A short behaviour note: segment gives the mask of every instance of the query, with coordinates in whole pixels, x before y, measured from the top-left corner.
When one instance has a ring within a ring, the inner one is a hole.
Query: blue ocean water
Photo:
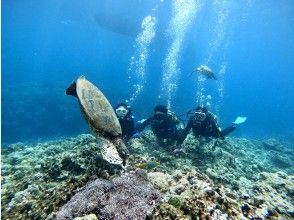
[[[229,124],[239,115],[247,116],[249,120],[231,135],[243,137],[278,137],[294,139],[294,81],[292,64],[294,59],[294,2],[290,0],[275,1],[271,0],[246,0],[238,1],[216,0],[212,1],[182,0],[151,0],[147,1],[135,0],[108,0],[90,1],[64,0],[38,1],[2,0],[2,9],[2,144],[59,138],[88,132],[88,128],[82,117],[76,100],[65,95],[65,88],[79,76],[83,75],[100,88],[109,99],[113,106],[122,101],[127,101],[135,111],[138,120],[151,114],[154,104],[168,104],[173,111],[180,115],[200,104],[208,104],[212,112],[216,113],[223,128]],[[207,65],[216,73],[218,80],[205,80],[197,74],[190,74],[193,69],[201,65]]]

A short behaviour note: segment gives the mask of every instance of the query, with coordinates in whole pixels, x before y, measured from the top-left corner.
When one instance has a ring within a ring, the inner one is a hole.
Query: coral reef
[[[144,160],[155,157],[159,160],[161,165],[156,169],[172,174],[178,172],[186,167],[193,170],[198,173],[206,174],[208,178],[206,182],[214,183],[215,186],[223,188],[222,193],[239,205],[239,211],[242,211],[243,217],[250,218],[279,218],[290,219],[294,208],[293,197],[294,179],[294,150],[292,145],[285,145],[275,139],[263,140],[252,140],[233,138],[226,138],[226,140],[211,140],[211,141],[196,139],[190,134],[182,146],[187,154],[176,157],[172,154],[172,147],[168,146],[159,146],[151,132],[147,132],[138,140],[133,140],[131,145],[133,154],[137,153],[144,155]],[[166,192],[166,188],[173,190],[172,182],[166,180],[169,176],[164,177],[159,177],[163,181],[155,181],[154,186],[158,188],[158,182],[163,186],[162,191]],[[178,184],[172,193],[177,196],[185,189],[189,188],[187,184]],[[155,214],[162,210],[162,206]],[[163,207],[171,207],[164,204]],[[206,201],[202,197],[201,201]],[[177,218],[182,218],[180,214]],[[189,218],[194,218],[190,215]],[[230,216],[233,218],[239,218]]]
[[[168,203],[163,203],[156,207],[148,217],[148,218],[153,219],[221,219],[231,218],[239,219],[243,215],[238,205],[237,201],[228,197],[222,188],[215,186],[209,177],[194,170],[186,167],[184,170],[176,170],[169,183],[170,187],[164,196]],[[168,178],[170,177],[167,173]]]
[[[92,135],[81,135],[76,138],[71,138],[64,140],[56,141],[30,146],[26,146],[20,143],[11,145],[7,148],[2,148],[2,197],[1,201],[2,207],[2,216],[8,219],[44,219],[51,215],[55,211],[63,204],[70,199],[74,190],[84,185],[88,180],[97,178],[97,176],[107,178],[111,175],[118,173],[121,168],[110,164],[103,160],[100,151],[100,145]]]
[[[3,219],[108,219],[144,219],[147,214],[147,219],[292,219],[294,207],[294,155],[293,144],[288,145],[275,139],[261,140],[251,140],[235,138],[227,138],[223,140],[206,140],[196,139],[190,134],[182,146],[186,154],[173,155],[174,146],[162,145],[158,144],[155,137],[149,130],[142,134],[141,138],[132,140],[127,144],[131,154],[126,167],[122,170],[120,166],[110,164],[103,160],[100,152],[101,146],[92,135],[87,134],[72,138],[28,145],[17,143],[2,149],[1,180],[2,184],[1,215]]]

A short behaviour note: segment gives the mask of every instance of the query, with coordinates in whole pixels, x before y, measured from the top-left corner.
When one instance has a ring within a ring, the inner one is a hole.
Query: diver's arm
[[[212,125],[213,133],[217,134],[216,135],[216,137],[223,139],[224,139],[224,137],[219,126],[218,125],[216,118],[216,116],[214,116],[214,115],[210,113],[210,116]]]
[[[217,137],[221,138],[223,141],[224,137],[224,136],[221,131],[220,126],[219,128],[217,124],[216,126],[217,132]]]
[[[190,119],[187,125],[182,134],[179,138],[177,142],[177,145],[181,145],[184,141],[186,137],[190,131],[192,127],[193,122],[192,119]]]
[[[150,124],[153,119],[153,117],[151,117],[149,118],[143,122],[137,125],[136,130],[137,132],[141,132],[142,131],[149,125],[150,125]]]

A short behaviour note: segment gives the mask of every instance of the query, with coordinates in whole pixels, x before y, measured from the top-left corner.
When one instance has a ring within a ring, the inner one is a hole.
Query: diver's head
[[[200,123],[204,121],[206,119],[208,110],[207,109],[206,107],[202,106],[198,106],[195,110],[195,118],[196,122]]]
[[[115,109],[116,114],[118,118],[123,118],[127,116],[127,115],[131,113],[131,111],[129,107],[124,103],[121,103],[117,105]]]
[[[155,115],[158,114],[164,114],[164,115],[168,113],[168,110],[166,106],[162,105],[156,105],[154,109],[154,113]]]

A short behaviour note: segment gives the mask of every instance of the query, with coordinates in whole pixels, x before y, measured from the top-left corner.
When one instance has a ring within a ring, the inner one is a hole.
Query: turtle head
[[[76,83],[77,82],[73,81],[70,86],[66,89],[66,95],[71,95],[75,97],[77,97],[76,87]]]

